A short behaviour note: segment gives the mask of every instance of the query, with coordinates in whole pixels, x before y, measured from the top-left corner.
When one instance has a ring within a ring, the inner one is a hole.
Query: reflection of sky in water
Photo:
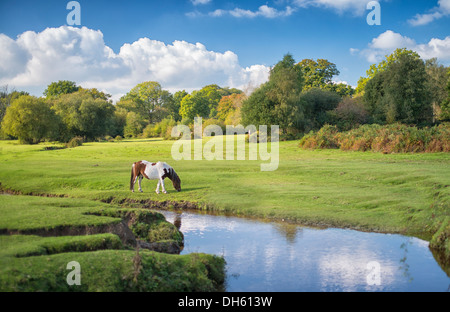
[[[264,223],[240,218],[182,213],[180,230],[185,234],[185,247],[182,253],[202,252],[224,256],[227,262],[227,291],[394,291],[448,291],[450,279],[436,262],[428,248],[428,242],[419,239],[396,235],[369,233],[337,229],[320,230],[279,223]],[[367,266],[372,260],[380,263],[380,285],[368,285],[366,277],[372,272]],[[176,214],[171,212],[164,212],[168,221],[175,222]]]

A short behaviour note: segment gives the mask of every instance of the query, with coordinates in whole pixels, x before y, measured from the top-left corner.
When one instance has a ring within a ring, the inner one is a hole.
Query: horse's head
[[[179,193],[181,190],[181,181],[179,177],[175,172],[176,171],[173,171],[172,180],[171,178],[173,185],[173,186]]]

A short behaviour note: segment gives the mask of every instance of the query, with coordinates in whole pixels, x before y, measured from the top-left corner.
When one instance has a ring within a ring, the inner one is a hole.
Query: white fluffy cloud
[[[39,33],[27,31],[14,40],[3,34],[0,35],[0,85],[6,84],[21,89],[31,88],[44,90],[49,83],[60,80],[72,80],[85,87],[96,87],[117,96],[125,93],[138,83],[152,80],[160,82],[164,88],[173,91],[181,89],[192,90],[214,83],[223,86],[243,88],[260,84],[268,80],[269,68],[263,65],[256,65],[246,68],[240,66],[237,55],[230,51],[223,53],[210,51],[200,43],[194,44],[183,41],[176,41],[170,44],[144,38],[129,44],[124,44],[117,54],[104,43],[103,33],[85,27],[81,28],[63,26],[58,28],[49,28]]]
[[[450,15],[450,0],[439,0],[437,6],[432,9],[431,9],[429,13],[422,14],[418,14],[413,18],[408,21],[412,26],[420,26],[428,24],[434,21],[443,17],[448,16]]]
[[[351,54],[355,54],[358,53],[366,58],[368,62],[375,63],[379,62],[387,55],[391,53],[398,48],[406,48],[415,51],[424,59],[428,59],[436,57],[440,61],[446,62],[450,61],[450,36],[443,39],[435,38],[431,39],[428,43],[419,44],[414,40],[410,38],[394,32],[390,30],[388,30],[372,40],[372,42],[368,44],[368,48],[362,50],[354,49],[350,49]]]

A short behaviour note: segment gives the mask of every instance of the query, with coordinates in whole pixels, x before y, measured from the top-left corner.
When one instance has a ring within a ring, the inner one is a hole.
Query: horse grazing
[[[130,190],[134,193],[134,186],[138,178],[139,185],[139,191],[143,192],[141,185],[141,182],[144,177],[150,180],[158,180],[157,188],[156,189],[156,193],[159,194],[161,185],[163,193],[168,194],[165,188],[164,179],[169,178],[172,182],[174,187],[178,192],[181,191],[181,181],[179,177],[176,173],[174,169],[166,163],[162,162],[152,163],[144,160],[142,161],[136,162],[132,165],[130,185]]]

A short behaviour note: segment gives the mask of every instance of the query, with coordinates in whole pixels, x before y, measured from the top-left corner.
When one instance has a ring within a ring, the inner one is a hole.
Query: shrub
[[[32,144],[36,144],[48,139],[54,139],[56,135],[59,125],[59,120],[53,111],[45,100],[31,96],[23,95],[13,101],[11,105],[6,109],[6,113],[2,122],[2,131],[4,135],[18,138],[21,143]]]
[[[300,147],[307,148],[305,149],[339,148],[339,145],[337,141],[338,128],[336,126],[328,125],[323,126],[317,133],[312,131],[308,134],[303,137],[300,142]]]
[[[364,125],[352,130],[344,132],[338,132],[336,126],[325,126],[317,132],[311,132],[300,141],[300,147],[308,149],[323,148],[340,148],[341,150],[364,151],[370,151],[386,153],[406,153],[429,152],[450,152],[450,124],[446,123],[438,126],[422,128],[413,127],[402,124],[395,124],[383,126],[379,125]]]
[[[74,147],[82,146],[83,142],[83,138],[81,137],[75,137],[71,139],[66,145],[66,147],[71,148],[76,148]]]

